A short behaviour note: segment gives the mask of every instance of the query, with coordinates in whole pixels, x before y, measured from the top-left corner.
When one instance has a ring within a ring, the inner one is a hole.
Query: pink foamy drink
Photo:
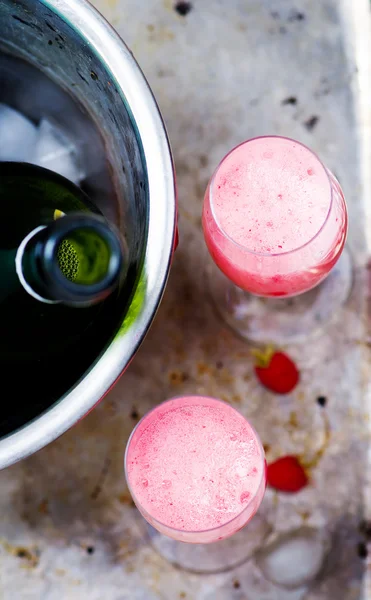
[[[316,155],[304,145],[291,139],[271,136],[252,139],[235,148],[222,161],[216,170],[206,192],[203,214],[203,226],[206,243],[214,261],[223,273],[239,287],[254,294],[264,296],[292,296],[311,289],[323,280],[340,257],[345,242],[347,229],[347,214],[343,193],[337,180],[324,166]]]
[[[192,396],[172,399],[159,405],[142,419],[133,432],[127,446],[125,462],[127,481],[134,500],[139,510],[149,523],[162,533],[177,540],[193,543],[209,543],[226,538],[241,529],[254,515],[262,501],[266,484],[266,468],[263,448],[255,431],[242,415],[228,404],[209,397]]]

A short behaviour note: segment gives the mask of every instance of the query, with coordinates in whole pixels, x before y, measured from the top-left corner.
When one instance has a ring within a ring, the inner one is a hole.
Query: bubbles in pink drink
[[[216,171],[206,193],[203,211],[203,226],[206,243],[214,261],[227,277],[244,290],[263,296],[279,296],[294,295],[310,289],[323,280],[339,258],[345,242],[347,227],[347,212],[342,191],[334,176],[326,169],[315,154],[298,142],[286,138],[270,136],[249,140],[232,150],[223,160]]]
[[[261,487],[265,467],[263,451],[254,431],[242,415],[230,406],[217,400],[206,398],[185,397],[166,402],[150,413],[139,425],[133,436],[128,450],[127,463],[128,481],[138,504],[156,520],[170,527],[185,531],[203,531],[221,526],[240,514]],[[144,471],[148,485],[142,485]]]
[[[317,160],[308,149],[294,141],[283,138],[267,137],[240,146],[227,156],[215,176],[213,188],[213,204],[215,217],[223,231],[236,242],[254,252],[263,253],[281,253],[296,249],[312,239],[324,222],[329,209],[331,199],[329,178],[325,170],[319,163],[315,170],[313,164]]]

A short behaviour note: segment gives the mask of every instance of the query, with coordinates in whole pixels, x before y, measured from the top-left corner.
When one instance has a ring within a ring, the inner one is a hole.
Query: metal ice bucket
[[[176,201],[173,164],[164,126],[153,96],[133,56],[118,35],[94,8],[83,0],[0,0],[0,100],[23,112],[35,122],[44,116],[56,119],[78,139],[81,145],[88,176],[84,186],[102,212],[115,221],[128,240],[130,256],[130,273],[125,292],[118,300],[117,321],[113,334],[100,349],[92,364],[87,365],[82,377],[60,396],[57,402],[42,398],[35,402],[35,409],[0,439],[0,469],[38,450],[64,432],[86,414],[106,393],[130,362],[150,325],[160,301],[167,278],[174,244]]]

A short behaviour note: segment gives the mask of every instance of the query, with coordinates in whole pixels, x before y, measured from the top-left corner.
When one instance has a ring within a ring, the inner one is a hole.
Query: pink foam
[[[133,436],[127,455],[127,473],[129,483],[137,502],[152,518],[170,527],[185,531],[203,531],[223,525],[241,513],[259,490],[264,474],[264,457],[255,433],[243,416],[227,404],[208,398],[192,398],[175,399],[161,405],[142,422]]]
[[[223,160],[206,192],[203,213],[203,227],[206,242],[212,257],[220,269],[236,284],[243,289],[262,296],[277,296],[294,295],[310,289],[323,280],[339,258],[345,242],[347,227],[347,215],[343,194],[337,181],[310,150],[295,141],[277,137],[266,137],[249,141],[236,148]]]
[[[297,248],[313,238],[324,222],[330,205],[331,195],[330,185],[327,173],[321,164],[307,148],[291,140],[271,137],[258,139],[253,142],[240,146],[226,158],[216,175],[213,187],[213,196],[214,212],[221,227],[233,240],[255,252],[274,253],[280,254]]]

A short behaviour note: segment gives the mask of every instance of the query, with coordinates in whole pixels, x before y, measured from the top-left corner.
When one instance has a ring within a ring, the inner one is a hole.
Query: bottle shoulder
[[[40,225],[47,225],[55,220],[55,214],[66,214],[73,211],[92,212],[99,213],[83,190],[63,177],[44,168],[24,163],[2,162],[0,166],[0,201],[2,208],[2,218],[0,222],[0,247],[9,248],[17,246],[29,231]]]

